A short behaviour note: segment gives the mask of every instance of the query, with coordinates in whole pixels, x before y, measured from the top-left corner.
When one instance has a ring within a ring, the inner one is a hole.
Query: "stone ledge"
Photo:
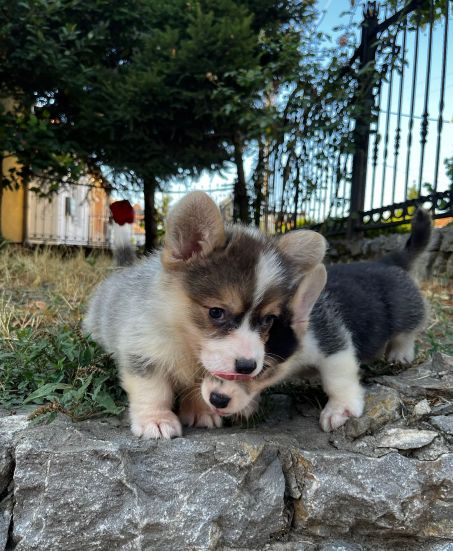
[[[376,260],[388,253],[404,246],[410,234],[395,233],[387,235],[382,235],[372,238],[364,238],[353,240],[340,239],[332,238],[329,242],[329,248],[327,252],[327,259],[333,262],[353,260]],[[417,276],[422,278],[433,275],[444,275],[453,278],[453,225],[442,228],[434,228],[431,241],[426,252],[418,262],[417,271]]]
[[[298,393],[293,386],[291,395],[273,395],[269,400],[273,405],[267,419],[250,428],[233,427],[215,430],[186,430],[184,437],[170,441],[142,441],[132,437],[125,422],[112,418],[74,424],[62,416],[48,426],[28,427],[25,416],[0,417],[1,450],[0,459],[0,542],[10,550],[168,550],[227,549],[262,550],[361,550],[378,551],[404,550],[453,551],[453,444],[449,435],[451,424],[448,410],[424,406],[422,417],[410,414],[415,394],[412,379],[408,382],[409,394],[405,394],[401,377],[396,388],[371,383],[364,417],[329,435],[318,428],[319,409],[306,400],[307,389]],[[453,364],[443,357],[443,366],[453,370]],[[439,359],[433,362],[432,372],[438,373]],[[13,503],[13,523],[7,533]],[[426,390],[420,389],[420,398],[425,398]]]

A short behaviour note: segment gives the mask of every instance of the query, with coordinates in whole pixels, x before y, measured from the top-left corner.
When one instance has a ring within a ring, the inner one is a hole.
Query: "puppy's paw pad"
[[[338,428],[345,424],[349,417],[359,417],[363,414],[364,404],[363,396],[354,400],[354,403],[348,404],[336,401],[329,400],[324,409],[322,410],[320,418],[320,425],[323,431],[329,432]]]
[[[222,425],[222,420],[221,416],[213,413],[205,412],[195,413],[191,412],[180,415],[181,420],[183,424],[190,427],[205,428],[220,428]]]
[[[158,412],[137,418],[132,417],[131,428],[133,434],[144,439],[170,439],[182,435],[182,426],[177,416],[172,411],[165,411],[161,412]]]

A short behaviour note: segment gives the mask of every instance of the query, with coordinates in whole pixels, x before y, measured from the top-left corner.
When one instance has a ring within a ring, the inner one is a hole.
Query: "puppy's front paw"
[[[204,402],[200,396],[196,395],[189,398],[183,398],[181,401],[179,413],[179,417],[183,425],[191,427],[206,428],[218,428],[222,426],[222,417],[210,410],[209,408]]]
[[[329,400],[321,413],[320,420],[320,425],[323,431],[328,432],[336,429],[343,425],[351,416],[358,417],[362,415],[364,407],[364,402],[363,395],[360,395],[349,401],[348,402],[336,399],[329,399]]]
[[[403,349],[392,349],[388,352],[387,357],[387,362],[391,363],[411,364],[414,360],[415,354],[413,347],[405,350]]]
[[[133,414],[131,411],[131,430],[134,435],[146,439],[161,439],[159,438],[169,439],[182,435],[182,426],[176,414],[169,410],[163,410],[161,411],[154,411],[139,415]]]
[[[188,411],[180,414],[180,418],[183,425],[191,427],[206,428],[220,428],[222,425],[222,418],[218,415],[214,413],[208,412],[190,412]]]

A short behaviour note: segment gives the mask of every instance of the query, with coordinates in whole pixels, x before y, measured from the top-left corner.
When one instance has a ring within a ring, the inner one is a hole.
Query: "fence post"
[[[348,220],[348,238],[352,237],[356,231],[360,221],[360,212],[364,210],[370,129],[374,100],[373,89],[376,83],[374,72],[375,57],[377,48],[378,8],[376,1],[368,1],[364,7],[361,36],[360,53],[360,63],[358,72],[355,104],[361,106],[355,117],[355,127],[353,133],[354,152],[353,156],[350,198],[350,212]]]

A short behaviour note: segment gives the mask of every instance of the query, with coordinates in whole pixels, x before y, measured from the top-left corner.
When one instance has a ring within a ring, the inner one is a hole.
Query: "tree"
[[[91,155],[91,148],[87,148],[68,131],[72,124],[66,116],[64,106],[71,104],[71,91],[83,86],[84,76],[90,67],[105,65],[116,66],[120,61],[123,50],[112,48],[113,38],[122,44],[124,49],[131,48],[131,40],[127,41],[127,35],[136,15],[125,10],[126,2],[117,2],[114,11],[106,18],[110,3],[104,0],[92,3],[89,10],[76,1],[53,1],[47,2],[35,0],[11,3],[1,0],[2,25],[0,29],[0,168],[7,157],[14,157],[19,163],[0,180],[0,208],[3,187],[27,186],[33,178],[41,193],[53,193],[62,182],[75,183],[88,168],[98,171],[100,162]],[[121,31],[121,25],[127,33]]]
[[[234,197],[235,217],[244,222],[249,222],[251,201],[253,196],[254,221],[258,226],[262,200],[266,192],[266,182],[268,177],[270,144],[271,140],[279,139],[284,131],[286,114],[279,106],[288,90],[297,85],[300,79],[304,56],[301,44],[308,39],[303,36],[306,26],[315,17],[314,0],[281,2],[273,0],[246,0],[241,3],[252,16],[250,23],[254,38],[251,62],[248,67],[238,69],[235,73],[215,74],[213,99],[216,105],[211,109],[215,115],[216,125],[224,134],[232,150],[232,155],[237,171]],[[254,177],[250,183],[246,183],[244,169],[244,152],[252,144],[258,151]]]
[[[145,202],[146,249],[151,249],[157,243],[154,191],[171,178],[220,167],[226,160],[234,160],[238,169],[236,200],[240,219],[248,221],[249,207],[243,165],[243,150],[250,141],[261,137],[275,124],[274,113],[266,99],[294,70],[298,62],[298,31],[290,25],[300,25],[308,3],[289,2],[284,5],[274,0],[202,0],[195,2],[184,0],[123,0],[113,3],[103,0],[80,2],[76,0],[25,0],[19,3],[0,0],[0,8],[7,23],[0,29],[0,96],[14,100],[14,113],[0,121],[9,138],[1,148],[19,159],[21,167],[16,175],[26,183],[34,176],[44,176],[56,185],[64,174],[68,182],[77,176],[77,169],[99,170],[105,165],[122,178],[116,180],[142,185]],[[26,121],[27,136],[16,132],[19,120]],[[36,146],[43,134],[47,137],[43,148]]]

